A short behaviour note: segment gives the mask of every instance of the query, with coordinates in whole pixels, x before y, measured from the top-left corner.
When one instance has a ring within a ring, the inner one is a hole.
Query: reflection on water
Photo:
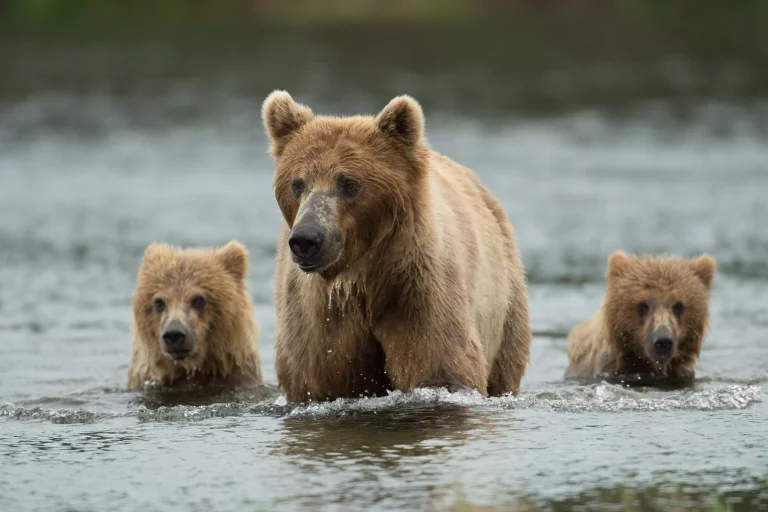
[[[138,406],[153,410],[161,408],[172,408],[180,406],[197,407],[209,406],[214,404],[237,403],[258,403],[277,396],[277,389],[273,386],[261,386],[256,388],[239,390],[217,389],[195,389],[189,390],[167,389],[149,389],[136,393],[134,401]]]
[[[310,419],[288,417],[283,420],[286,436],[276,449],[282,455],[290,456],[299,466],[303,462],[328,464],[360,462],[366,464],[373,464],[390,470],[397,465],[407,466],[412,458],[435,456],[446,447],[463,444],[470,435],[478,435],[478,431],[482,426],[482,419],[466,408],[454,406],[444,406],[436,408],[392,410],[335,418]]]

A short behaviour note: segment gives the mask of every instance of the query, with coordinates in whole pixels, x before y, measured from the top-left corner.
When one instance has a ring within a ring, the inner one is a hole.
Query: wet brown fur
[[[565,377],[591,377],[602,375],[648,374],[674,378],[691,379],[696,375],[694,369],[708,327],[710,291],[715,272],[715,261],[707,255],[688,260],[671,257],[631,257],[622,252],[615,252],[610,256],[606,275],[607,289],[604,304],[596,314],[574,327],[568,338],[569,365]],[[644,347],[648,330],[654,324],[663,324],[677,335],[677,354],[663,365],[657,364],[646,355]],[[639,317],[636,307],[643,300],[662,305],[644,318]],[[685,306],[682,314],[678,319],[671,311],[671,305],[678,300]]]
[[[235,387],[252,387],[262,384],[257,342],[258,330],[254,320],[252,305],[245,284],[247,268],[247,253],[245,248],[237,242],[232,242],[218,250],[198,249],[182,249],[162,244],[153,244],[146,248],[133,299],[134,316],[132,354],[128,384],[128,388],[139,388],[147,384],[175,387],[212,386]],[[161,298],[168,303],[166,315],[182,316],[196,333],[197,349],[185,359],[176,362],[163,351],[161,337],[163,316],[155,312],[153,304],[156,298]],[[201,313],[189,307],[190,297],[201,294],[205,299],[205,305]]]
[[[404,391],[421,386],[471,387],[491,396],[517,391],[529,358],[530,336],[525,276],[512,227],[500,205],[470,170],[431,150],[423,136],[423,115],[418,103],[406,96],[396,98],[376,117],[361,116],[341,118],[315,116],[307,107],[296,104],[286,92],[275,92],[264,102],[263,115],[276,161],[275,194],[286,221],[281,231],[276,262],[276,365],[278,380],[290,401],[320,400],[386,393],[389,388]],[[338,223],[341,230],[341,257],[324,272],[306,275],[293,263],[287,241],[302,200],[291,193],[291,182],[299,176],[318,189],[333,188],[335,172],[341,171],[360,180],[362,192],[353,200],[338,199]]]

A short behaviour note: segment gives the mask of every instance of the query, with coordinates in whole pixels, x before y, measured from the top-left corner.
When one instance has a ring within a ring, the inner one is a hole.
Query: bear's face
[[[247,253],[242,245],[232,242],[220,250],[184,250],[161,244],[152,244],[146,249],[134,297],[134,314],[139,337],[145,345],[145,350],[159,358],[175,362],[190,369],[196,368],[213,348],[208,345],[209,333],[225,323],[229,315],[227,308],[232,306],[244,279],[247,265]]]
[[[326,278],[332,278],[362,256],[394,229],[399,216],[408,211],[407,205],[423,175],[423,160],[427,150],[422,138],[423,118],[420,106],[409,97],[394,98],[378,116],[342,118],[317,117],[306,107],[295,103],[286,92],[274,92],[264,102],[263,115],[266,129],[272,140],[272,153],[276,158],[275,195],[283,216],[291,229],[288,242],[293,260],[303,272],[318,272]]]
[[[688,260],[669,258],[631,257],[621,252],[610,255],[607,273],[606,322],[609,329],[615,334],[614,338],[621,344],[620,350],[629,351],[652,362],[658,368],[662,368],[677,356],[697,356],[707,328],[709,312],[709,296],[715,271],[715,261],[707,255]]]

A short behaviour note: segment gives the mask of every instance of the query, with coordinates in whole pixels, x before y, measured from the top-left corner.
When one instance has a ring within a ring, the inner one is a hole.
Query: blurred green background
[[[759,0],[516,0],[396,0],[385,2],[372,0],[290,1],[268,0],[171,0],[167,1],[91,0],[6,0],[0,6],[0,60],[7,78],[0,83],[0,96],[13,96],[51,88],[70,92],[124,94],[147,87],[159,95],[164,87],[187,77],[206,92],[215,89],[226,94],[264,95],[276,87],[333,105],[342,112],[350,112],[404,91],[418,96],[425,106],[490,118],[510,115],[552,114],[586,107],[610,110],[661,98],[672,103],[671,114],[684,116],[688,106],[706,99],[734,101],[763,97],[768,88],[768,1]]]
[[[306,24],[347,22],[385,23],[398,22],[462,23],[492,20],[517,20],[542,14],[569,17],[599,17],[624,20],[644,21],[666,19],[671,17],[684,19],[727,16],[750,17],[768,13],[768,3],[761,0],[679,0],[675,1],[657,0],[395,0],[384,2],[373,0],[290,0],[171,0],[161,1],[139,0],[5,0],[0,7],[5,21],[28,28],[98,25],[107,24],[111,26],[153,23],[244,24],[274,22],[299,25]]]

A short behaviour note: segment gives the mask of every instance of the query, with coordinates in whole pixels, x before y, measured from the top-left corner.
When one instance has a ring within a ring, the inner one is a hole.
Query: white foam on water
[[[615,412],[638,411],[646,412],[679,410],[686,411],[706,411],[743,409],[762,400],[762,388],[754,385],[734,385],[720,388],[704,390],[690,389],[675,391],[637,390],[603,382],[595,385],[570,389],[548,391],[529,394],[523,394],[519,397],[510,397],[491,398],[487,400],[488,405],[506,409],[541,409],[568,412]]]
[[[614,412],[637,411],[647,412],[680,410],[695,411],[734,410],[743,409],[762,400],[762,388],[754,385],[736,385],[708,390],[690,389],[672,392],[650,390],[635,390],[603,382],[592,386],[524,393],[517,397],[510,395],[499,397],[483,398],[477,391],[461,391],[452,393],[443,388],[419,388],[407,393],[395,391],[384,397],[377,397],[353,399],[339,399],[332,402],[316,402],[297,406],[288,413],[291,417],[326,417],[445,405],[502,409],[536,409],[566,412]]]
[[[62,424],[77,423],[94,423],[120,417],[135,417],[141,422],[164,421],[175,422],[201,421],[206,419],[252,415],[285,416],[297,418],[320,418],[445,406],[505,410],[544,410],[560,412],[604,412],[609,413],[671,411],[718,411],[743,409],[762,401],[763,390],[758,385],[733,385],[711,389],[687,389],[678,391],[638,390],[602,382],[594,385],[522,393],[518,398],[511,395],[487,398],[475,391],[450,392],[444,388],[418,388],[406,393],[394,391],[383,397],[343,398],[330,402],[310,402],[306,404],[290,404],[284,396],[260,402],[237,402],[195,406],[188,405],[164,406],[152,409],[142,405],[133,411],[119,412],[95,412],[82,409],[46,409],[38,407],[25,407],[8,404],[0,406],[0,418],[19,421],[45,421]]]
[[[0,405],[0,418],[6,418],[11,420],[24,421],[45,421],[57,424],[62,424],[97,423],[105,420],[122,417],[129,416],[131,413],[102,413],[81,409],[74,410],[64,409],[46,409],[39,407],[26,408],[12,404]]]

